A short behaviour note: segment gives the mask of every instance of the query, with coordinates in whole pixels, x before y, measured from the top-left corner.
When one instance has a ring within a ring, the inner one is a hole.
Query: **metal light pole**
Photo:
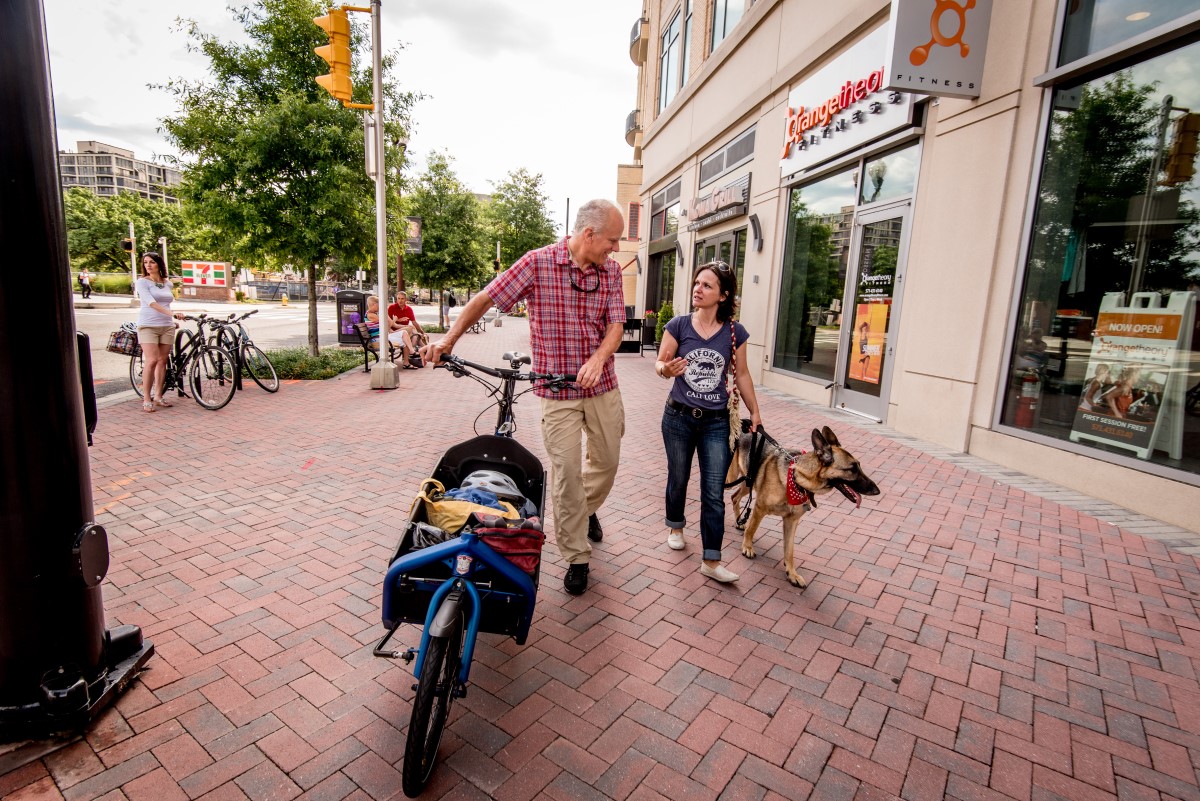
[[[5,43],[0,54],[0,142],[0,227],[4,229],[7,254],[14,263],[37,265],[38,270],[0,271],[0,342],[21,343],[31,318],[39,321],[37,347],[0,347],[0,557],[0,741],[20,740],[81,729],[135,678],[153,650],[136,625],[106,627],[101,586],[110,566],[108,536],[96,522],[86,440],[85,417],[57,158],[54,116],[43,10],[40,0],[0,1],[0,27]],[[51,425],[33,426],[33,420],[53,421]]]
[[[169,263],[167,249],[167,237],[162,236],[157,240],[161,247],[161,253],[164,263],[164,278],[166,278],[169,271]]]
[[[131,269],[131,306],[139,306],[138,294],[136,289],[137,273],[137,242],[133,222],[129,220],[129,236],[131,245],[130,249]]]
[[[375,154],[376,214],[379,314],[379,358],[371,373],[370,387],[381,389],[396,389],[398,385],[398,368],[390,359],[385,361],[384,356],[389,353],[387,314],[387,278],[386,181],[384,165],[383,110],[381,32],[381,0],[371,0],[373,75],[373,108],[375,133],[373,145]]]

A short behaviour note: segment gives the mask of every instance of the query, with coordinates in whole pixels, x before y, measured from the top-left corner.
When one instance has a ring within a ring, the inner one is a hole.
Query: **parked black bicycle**
[[[210,410],[222,409],[232,398],[235,390],[234,377],[235,359],[226,349],[207,343],[205,327],[211,323],[204,314],[194,317],[185,315],[184,319],[197,325],[196,331],[181,328],[177,331],[173,347],[167,358],[163,388],[163,394],[174,389],[180,397],[191,397],[201,406]],[[131,358],[129,371],[131,383],[138,396],[142,398],[144,365],[141,351],[139,347]]]
[[[268,356],[254,344],[242,322],[259,310],[255,309],[238,316],[231,314],[227,320],[209,320],[208,324],[216,329],[216,334],[210,337],[209,342],[223,348],[235,357],[243,375],[248,374],[261,388],[272,393],[278,391],[280,383],[277,373]]]

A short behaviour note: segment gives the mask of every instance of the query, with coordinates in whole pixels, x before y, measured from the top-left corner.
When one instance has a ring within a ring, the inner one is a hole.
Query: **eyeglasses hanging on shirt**
[[[572,288],[578,292],[585,293],[591,293],[597,291],[600,285],[600,274],[598,269],[594,269],[590,275],[580,270],[581,278],[584,285],[580,286],[575,277],[575,267],[569,267],[569,277]],[[588,286],[589,282],[593,285]]]

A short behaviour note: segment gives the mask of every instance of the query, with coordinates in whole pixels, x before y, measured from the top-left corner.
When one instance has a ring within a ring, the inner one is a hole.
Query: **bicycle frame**
[[[480,568],[480,564],[494,570],[515,585],[519,593],[488,591],[520,598],[524,601],[524,612],[516,638],[518,644],[525,643],[532,621],[536,598],[536,588],[531,577],[481,541],[473,531],[466,531],[456,539],[435,545],[401,557],[392,563],[385,578],[382,607],[388,609],[401,575],[438,562],[452,563],[453,576],[442,581],[430,600],[420,644],[417,649],[414,674],[419,677],[430,638],[443,633],[435,621],[441,617],[449,617],[458,612],[464,602],[461,594],[456,604],[443,603],[454,589],[465,593],[468,611],[464,633],[462,662],[458,677],[460,688],[468,681],[473,652],[480,627],[482,597],[476,583],[470,579]],[[389,634],[376,647],[375,654],[394,658],[401,655],[396,652],[381,652],[382,647],[400,625],[401,621],[383,620]],[[414,582],[423,580],[410,578]]]

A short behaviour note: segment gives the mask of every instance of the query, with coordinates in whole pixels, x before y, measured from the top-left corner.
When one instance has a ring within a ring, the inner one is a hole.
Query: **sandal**
[[[142,404],[143,412],[153,412],[156,410],[153,402],[149,401],[144,401]]]
[[[161,408],[170,408],[174,404],[161,398],[160,398],[153,401],[155,406]]]

